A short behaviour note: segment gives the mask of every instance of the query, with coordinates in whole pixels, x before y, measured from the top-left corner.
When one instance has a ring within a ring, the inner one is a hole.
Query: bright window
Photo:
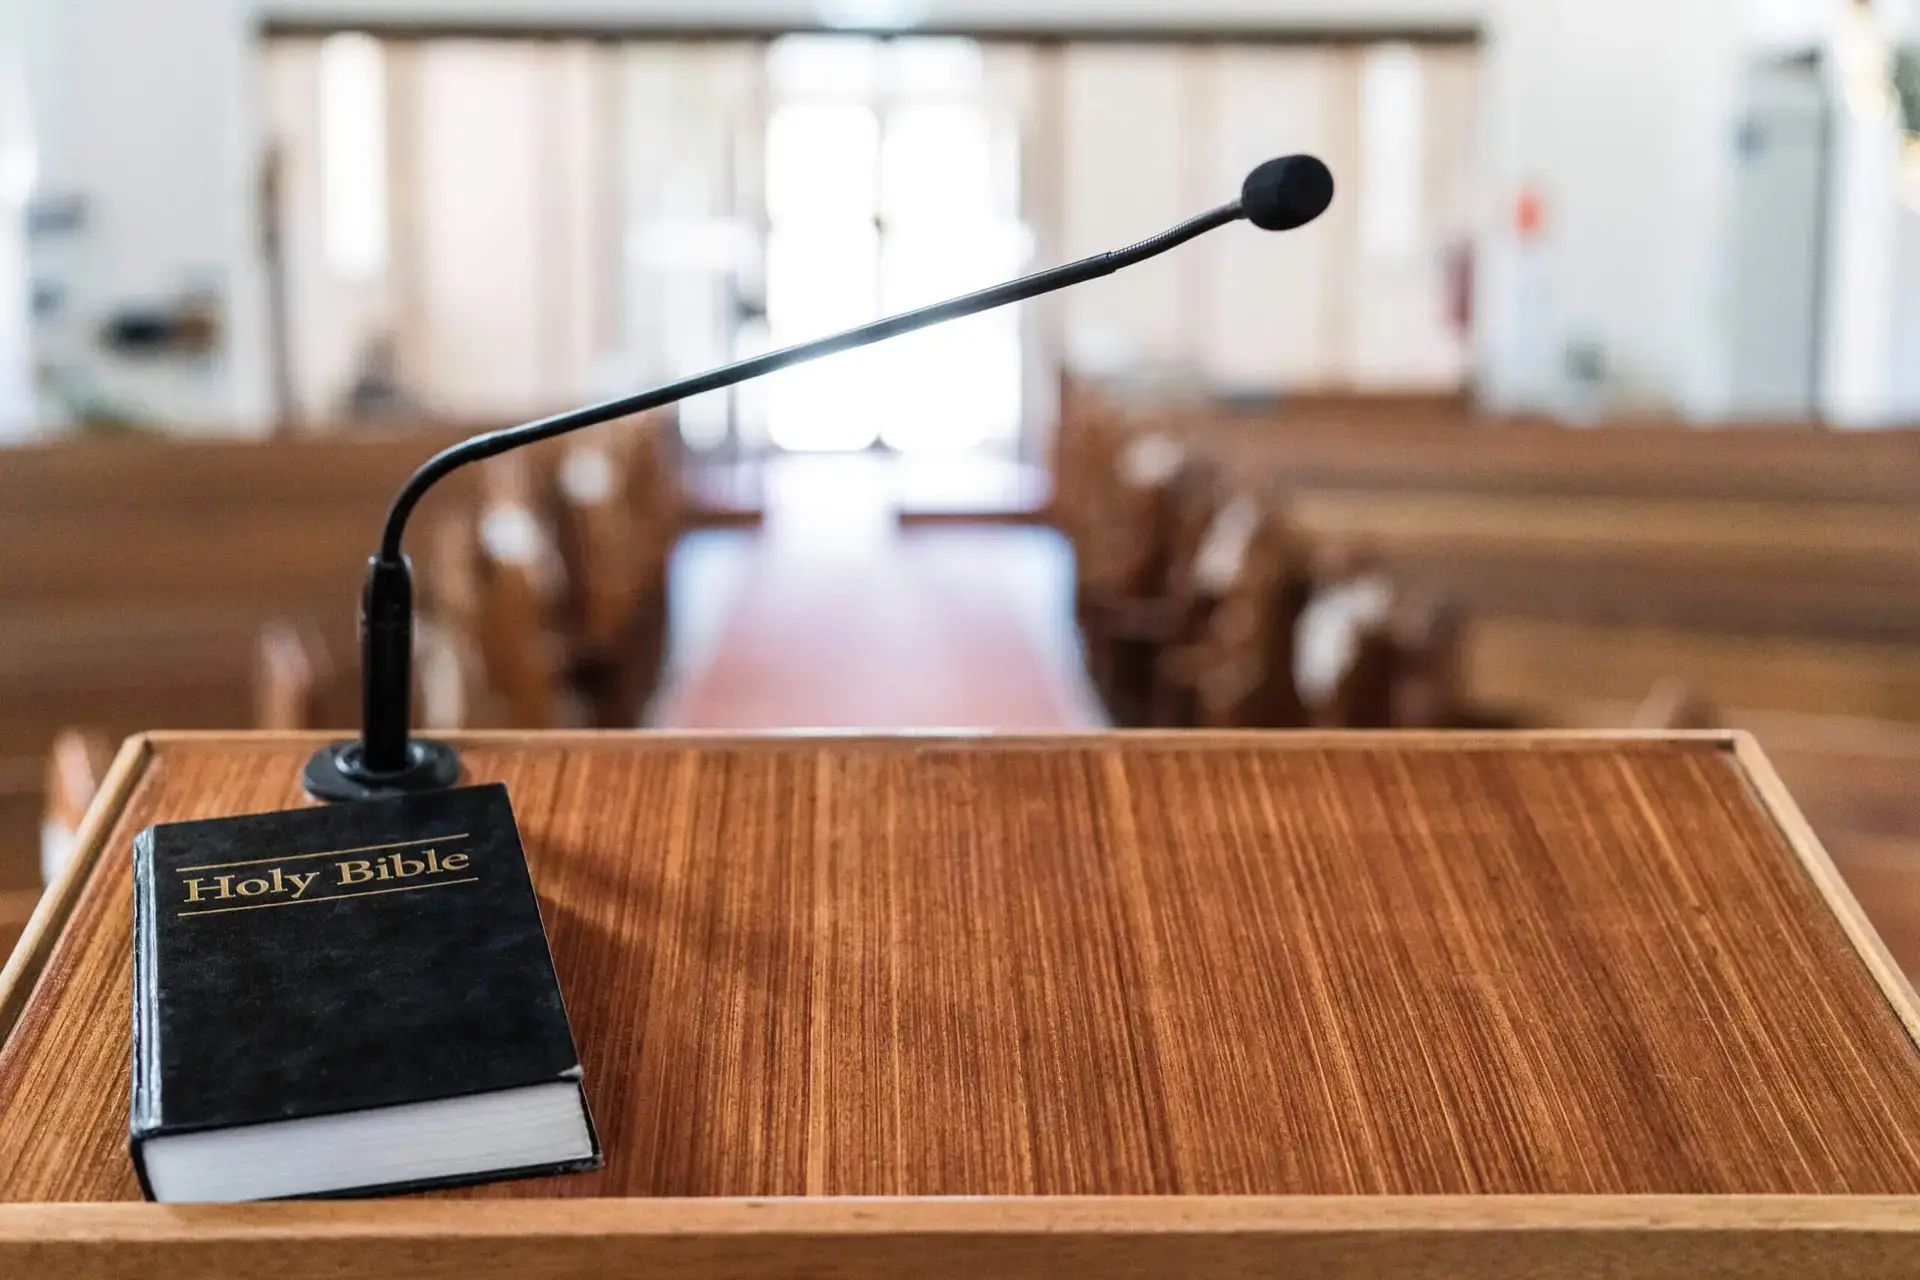
[[[1423,117],[1424,80],[1419,55],[1409,44],[1388,44],[1368,49],[1362,62],[1360,138],[1360,218],[1363,251],[1376,258],[1405,258],[1417,252],[1422,218],[1423,155],[1425,144]]]
[[[345,33],[328,37],[320,47],[319,68],[320,157],[323,237],[328,264],[342,279],[363,283],[377,280],[386,273],[389,251],[385,66],[380,44],[369,35]]]
[[[778,41],[770,55],[770,78],[777,96],[767,133],[767,300],[771,343],[786,346],[1008,278],[1024,269],[1031,240],[1008,206],[1018,159],[1011,130],[983,96],[980,49],[970,41],[807,37]],[[900,450],[956,450],[1017,436],[1021,406],[1020,316],[1009,309],[933,329],[775,375],[766,388],[767,431],[774,443],[788,450],[853,450],[881,441]]]

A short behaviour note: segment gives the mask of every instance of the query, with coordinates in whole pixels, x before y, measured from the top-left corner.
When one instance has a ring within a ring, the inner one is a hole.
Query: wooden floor
[[[1098,727],[1103,721],[1078,659],[1068,606],[1071,567],[1066,547],[1054,532],[1029,526],[899,528],[894,502],[929,489],[928,462],[905,474],[882,457],[790,458],[768,468],[764,482],[765,524],[758,530],[707,530],[688,537],[676,558],[672,671],[651,718],[658,727],[682,729],[907,729],[942,727],[1005,730],[1055,730]]]

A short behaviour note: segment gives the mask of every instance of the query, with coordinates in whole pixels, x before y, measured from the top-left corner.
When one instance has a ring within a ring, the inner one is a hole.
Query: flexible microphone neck
[[[380,560],[399,561],[407,522],[419,501],[432,486],[462,466],[527,445],[664,406],[769,374],[784,368],[1093,280],[1166,252],[1209,231],[1247,217],[1238,200],[1192,218],[1132,246],[1103,253],[803,343],[768,352],[642,392],[481,435],[452,446],[428,460],[407,480],[389,509],[379,548]]]
[[[1308,223],[1332,203],[1333,181],[1324,164],[1309,155],[1268,161],[1250,173],[1237,199],[1130,246],[1041,271],[1005,283],[747,359],[645,391],[477,436],[441,451],[417,469],[398,492],[388,512],[376,555],[370,559],[362,604],[363,725],[360,739],[322,747],[308,762],[303,782],[311,795],[327,800],[366,799],[448,787],[459,780],[459,759],[446,744],[411,738],[412,581],[403,546],[407,523],[422,497],[438,482],[462,466],[527,445],[729,387],[795,365],[1093,280],[1159,255],[1212,230],[1245,219],[1266,230],[1284,230]]]

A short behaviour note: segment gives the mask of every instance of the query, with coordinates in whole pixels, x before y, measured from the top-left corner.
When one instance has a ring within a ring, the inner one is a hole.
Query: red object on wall
[[[1515,202],[1515,228],[1521,239],[1531,239],[1539,234],[1544,225],[1544,212],[1542,200],[1534,188],[1528,187],[1521,190]]]

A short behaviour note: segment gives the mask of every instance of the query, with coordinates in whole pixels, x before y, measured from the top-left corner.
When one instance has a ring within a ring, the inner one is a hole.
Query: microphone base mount
[[[407,743],[407,766],[395,771],[375,771],[364,767],[361,743],[357,740],[337,741],[319,749],[308,761],[303,774],[303,788],[316,799],[330,802],[381,799],[450,788],[459,782],[462,766],[454,750],[443,742],[414,738]]]

